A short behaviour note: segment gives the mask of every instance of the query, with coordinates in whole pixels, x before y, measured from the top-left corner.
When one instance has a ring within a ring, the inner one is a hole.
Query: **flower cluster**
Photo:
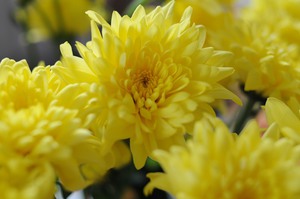
[[[31,0],[19,2],[23,9],[18,16],[24,16],[26,29],[44,36],[50,36],[60,43],[60,58],[52,65],[46,66],[42,62],[31,70],[26,60],[16,61],[6,58],[0,62],[0,195],[6,199],[23,198],[52,198],[58,185],[69,191],[84,189],[101,181],[111,169],[120,169],[131,162],[136,171],[144,168],[151,159],[163,170],[159,172],[146,174],[150,179],[144,190],[146,195],[158,188],[179,199],[218,198],[234,199],[247,198],[281,198],[296,199],[300,197],[300,92],[299,43],[296,35],[299,16],[296,11],[300,5],[296,0],[276,1],[269,8],[270,0],[253,1],[246,9],[236,0],[209,0],[197,1],[187,0],[167,1],[160,6],[146,8],[141,5],[137,6],[132,15],[122,15],[115,10],[109,20],[98,11],[94,11],[94,5],[102,1],[79,0],[75,2],[67,0]],[[74,47],[66,40],[56,40],[81,33],[88,28],[88,17],[90,21],[91,38],[87,43],[77,42]],[[265,113],[266,125],[261,127],[253,118],[258,112]],[[226,115],[232,107],[241,109],[238,116]],[[220,102],[226,107],[225,111],[215,104]],[[279,11],[271,18],[273,10]],[[87,17],[80,16],[86,11]],[[278,25],[274,26],[274,20],[278,21]]]
[[[225,26],[221,24],[222,30],[207,26],[209,37],[209,44],[216,48],[231,51],[234,56],[229,63],[234,67],[235,72],[229,79],[224,82],[228,87],[231,83],[240,85],[247,98],[244,113],[251,113],[250,109],[254,110],[255,102],[264,103],[267,98],[265,109],[269,127],[261,130],[253,120],[238,136],[234,136],[219,119],[211,118],[203,119],[196,124],[193,140],[188,141],[187,147],[174,146],[168,151],[155,150],[153,155],[162,166],[164,173],[157,173],[149,174],[150,182],[144,191],[148,193],[157,188],[167,191],[177,198],[299,198],[299,192],[299,165],[299,87],[300,80],[299,71],[299,48],[297,44],[297,40],[293,38],[296,34],[297,25],[286,22],[290,19],[296,23],[298,18],[291,11],[299,5],[296,1],[277,1],[273,2],[267,1],[254,1],[254,7],[249,7],[238,16],[232,14],[230,23]],[[204,19],[199,18],[197,22],[210,19],[214,20],[215,15],[211,13]],[[203,5],[199,2],[190,3],[195,8]],[[236,119],[248,119],[242,115]],[[294,36],[285,37],[287,33]],[[275,17],[272,12],[276,12]],[[237,129],[232,129],[238,133]]]

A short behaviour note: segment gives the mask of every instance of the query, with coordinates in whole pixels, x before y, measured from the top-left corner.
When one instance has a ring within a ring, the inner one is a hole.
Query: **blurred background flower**
[[[173,146],[169,153],[167,152],[158,150],[153,154],[157,157],[165,172],[148,174],[151,180],[144,190],[148,194],[155,187],[167,191],[173,195],[178,199],[190,199],[207,198],[211,199],[222,198],[238,199],[245,198],[257,199],[270,198],[285,198],[296,199],[300,197],[300,189],[299,184],[300,170],[299,163],[300,159],[299,152],[299,146],[294,145],[292,141],[284,138],[276,139],[277,130],[273,128],[269,129],[262,138],[261,135],[261,130],[254,120],[250,121],[243,130],[240,135],[232,134],[221,120],[214,118],[209,118],[197,122],[195,126],[194,138],[188,141],[187,147]]]
[[[65,41],[73,41],[76,36],[81,36],[89,32],[89,20],[86,16],[85,12],[88,10],[93,10],[99,13],[105,17],[105,12],[104,1],[98,0],[94,1],[90,0],[78,0],[74,1],[70,0],[32,0],[30,1],[19,1],[18,6],[14,14],[15,14],[16,22],[24,28],[26,41],[32,43],[41,41],[48,38],[53,40],[59,44]]]

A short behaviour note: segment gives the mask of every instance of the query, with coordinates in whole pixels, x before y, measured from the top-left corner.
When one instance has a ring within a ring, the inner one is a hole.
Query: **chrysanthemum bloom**
[[[14,199],[18,198],[27,199],[53,199],[54,194],[56,190],[54,186],[55,180],[55,174],[53,169],[49,163],[43,160],[33,160],[29,158],[24,158],[24,156],[20,155],[8,150],[6,145],[5,147],[1,142],[0,147],[0,166],[1,164],[0,173],[0,190],[2,199]]]
[[[58,95],[67,88],[62,86],[49,67],[36,67],[31,73],[26,61],[15,62],[15,60],[5,59],[0,62],[0,88],[1,92],[0,105],[0,146],[6,150],[11,151],[21,157],[34,161],[43,161],[49,164],[67,189],[72,190],[80,189],[92,183],[109,169],[115,166],[114,157],[102,156],[101,149],[101,144],[98,138],[92,135],[90,131],[84,128],[83,119],[78,117],[78,109],[69,109],[63,106],[53,105],[58,103]],[[71,103],[70,99],[66,102]],[[15,176],[10,177],[15,179]]]
[[[300,158],[299,154],[300,150],[299,146],[294,146],[290,140],[286,139],[275,139],[277,132],[269,129],[264,138],[261,138],[261,132],[256,122],[252,121],[246,126],[240,136],[231,133],[223,123],[223,122],[215,118],[207,120],[203,120],[198,123],[195,128],[194,138],[189,140],[186,148],[177,146],[172,147],[170,152],[159,150],[154,151],[154,155],[163,168],[164,173],[149,173],[150,182],[145,188],[146,193],[152,192],[153,188],[158,188],[167,191],[178,199],[197,199],[201,198],[212,199],[220,198],[237,199],[248,199],[283,198],[296,199],[300,197],[300,166],[299,164]]]
[[[239,81],[243,86],[245,91],[253,91],[264,98],[270,97],[275,97],[285,101],[292,97],[296,97],[300,99],[299,91],[300,79],[299,61],[295,60],[297,56],[297,48],[293,46],[281,41],[277,34],[272,32],[269,26],[255,23],[245,23],[237,20],[236,22],[224,30],[224,34],[217,33],[213,35],[214,47],[232,51],[235,55],[230,64],[235,67],[234,81]]]
[[[268,98],[267,102],[266,103],[265,108],[267,119],[269,124],[271,124],[275,123],[278,130],[283,137],[287,137],[294,141],[295,143],[300,144],[300,116],[299,112],[300,108],[300,104],[299,101],[294,98],[292,98],[286,103],[285,103],[278,99],[274,98]]]
[[[17,21],[23,24],[28,30],[28,39],[32,42],[47,38],[51,38],[60,39],[58,38],[67,39],[65,38],[81,35],[88,32],[89,28],[89,20],[86,18],[85,11],[91,9],[96,10],[104,15],[105,13],[104,4],[104,0],[98,0],[94,1],[90,0],[75,0],[77,1],[69,0],[32,0],[25,3],[21,1],[19,3],[20,8],[16,10],[16,15]]]
[[[203,27],[189,23],[192,12],[191,8],[186,9],[180,21],[176,21],[172,18],[174,1],[163,7],[159,7],[147,14],[142,6],[139,6],[131,17],[125,16],[121,17],[116,11],[112,14],[111,26],[97,13],[90,11],[88,13],[92,20],[92,40],[85,46],[78,42],[77,47],[83,59],[73,56],[70,45],[66,44],[62,45],[62,66],[58,65],[53,67],[54,71],[68,83],[85,82],[96,85],[92,88],[98,92],[98,102],[100,107],[97,111],[99,115],[98,124],[99,134],[109,151],[111,145],[119,140],[130,138],[130,145],[136,167],[141,169],[152,150],[158,148],[167,149],[174,144],[182,144],[188,126],[204,112],[214,113],[210,105],[215,99],[232,99],[239,101],[237,97],[217,83],[222,79],[232,74],[232,68],[222,67],[231,57],[231,53],[202,47],[205,40],[205,31]],[[97,25],[102,25],[101,33]]]
[[[300,39],[298,36],[300,32],[300,16],[299,12],[300,6],[300,1],[296,0],[284,0],[286,1],[278,0],[253,0],[245,10],[242,16],[244,20],[263,24],[272,27],[272,31],[277,33],[283,41],[300,46]]]

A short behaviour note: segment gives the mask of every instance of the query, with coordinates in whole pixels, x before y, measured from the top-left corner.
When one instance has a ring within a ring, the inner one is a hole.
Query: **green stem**
[[[253,108],[256,103],[257,102],[255,98],[248,97],[248,99],[246,103],[240,110],[238,114],[234,123],[233,124],[232,132],[239,134],[240,133],[242,129],[252,112]]]

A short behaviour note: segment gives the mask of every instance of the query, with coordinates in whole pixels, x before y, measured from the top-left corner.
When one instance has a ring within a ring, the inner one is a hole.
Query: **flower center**
[[[155,101],[158,98],[154,98],[153,95],[156,91],[158,89],[156,89],[158,84],[157,77],[152,71],[146,69],[142,69],[136,71],[130,76],[132,83],[129,89],[132,96],[138,108],[144,108],[154,110],[152,109],[156,108]]]
[[[147,87],[149,81],[149,77],[145,76],[143,78],[142,76],[142,81],[141,82],[144,87],[144,88],[148,88]]]
[[[151,71],[147,70],[140,70],[142,71],[138,71],[132,76],[134,84],[133,82],[133,84],[138,90],[138,91],[142,97],[148,97],[147,94],[149,92],[151,92],[156,85],[155,78]]]
[[[158,83],[158,78],[156,74],[153,74],[153,71],[144,68],[139,70],[134,71],[132,75],[130,75],[131,81],[131,85],[129,89],[137,108],[138,108],[139,112],[144,118],[151,119],[151,112],[157,109],[156,98],[160,95],[157,89]]]
[[[172,60],[167,59],[161,62],[157,56],[152,59],[143,58],[139,65],[134,67],[130,67],[124,70],[123,77],[119,81],[125,91],[131,95],[134,102],[137,110],[140,115],[144,118],[150,120],[154,111],[158,109],[158,107],[164,104],[168,96],[179,91],[187,85],[188,81],[186,77],[189,71],[184,71],[180,65],[173,64]]]

